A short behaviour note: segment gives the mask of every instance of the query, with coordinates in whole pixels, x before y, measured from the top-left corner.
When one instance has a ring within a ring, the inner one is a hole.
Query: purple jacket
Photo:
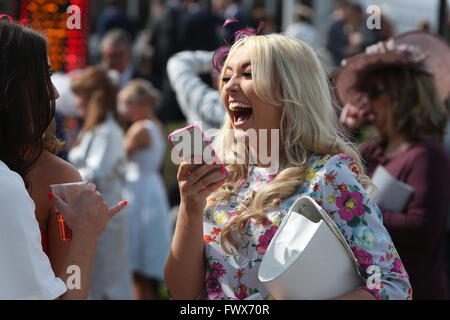
[[[448,299],[447,280],[444,267],[444,245],[445,227],[448,213],[450,194],[450,163],[444,148],[439,142],[431,140],[417,143],[409,149],[390,159],[384,157],[383,150],[376,141],[372,140],[360,148],[361,154],[367,165],[367,175],[372,176],[377,166],[382,165],[391,174],[399,180],[406,183],[414,188],[414,192],[406,207],[404,212],[395,212],[381,208],[384,223],[390,234],[407,271],[410,277],[414,299]]]

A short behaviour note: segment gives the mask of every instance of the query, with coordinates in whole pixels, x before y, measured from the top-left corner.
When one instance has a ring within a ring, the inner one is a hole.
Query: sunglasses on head
[[[385,87],[380,85],[375,84],[368,88],[367,92],[367,96],[369,99],[370,100],[374,100],[378,98],[381,94],[385,92]]]

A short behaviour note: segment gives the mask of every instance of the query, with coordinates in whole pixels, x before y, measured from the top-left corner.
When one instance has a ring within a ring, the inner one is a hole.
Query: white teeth
[[[236,102],[234,102],[229,104],[229,109],[233,111],[235,111],[232,109],[241,108],[251,108],[251,106]]]

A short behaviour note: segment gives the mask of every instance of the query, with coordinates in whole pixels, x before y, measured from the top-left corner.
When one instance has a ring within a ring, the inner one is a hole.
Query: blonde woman
[[[411,295],[411,289],[405,269],[387,231],[383,226],[379,209],[367,196],[362,185],[368,181],[359,157],[353,146],[340,136],[325,73],[313,51],[301,41],[284,36],[274,35],[245,37],[234,44],[223,66],[220,89],[227,116],[215,145],[229,172],[229,178],[221,186],[209,184],[221,174],[217,172],[205,177],[205,173],[216,169],[211,165],[204,165],[191,173],[190,164],[181,163],[178,173],[181,200],[179,215],[170,253],[165,268],[166,283],[171,296],[176,299],[242,299],[256,293],[266,300],[271,295],[257,277],[259,265],[270,241],[290,206],[299,196],[307,194],[316,200],[326,211],[338,226],[358,259],[361,267],[365,270],[373,264],[381,269],[380,286],[370,289],[366,285],[337,299],[408,299]],[[264,147],[260,129],[266,129],[269,133],[279,131],[279,141],[267,141],[278,147],[279,158],[266,165],[257,157],[252,165],[250,154],[257,154],[251,143],[247,148],[246,164],[238,164],[239,149],[235,140],[251,129],[257,130],[260,149]]]
[[[170,208],[167,193],[160,172],[167,146],[166,133],[165,129],[155,116],[156,109],[159,104],[159,92],[147,80],[137,79],[130,82],[119,94],[119,99],[124,103],[126,116],[133,123],[126,133],[124,139],[124,144],[129,160],[129,165],[127,171],[127,182],[130,195],[130,214],[129,218],[131,259],[134,276],[134,283],[135,295],[138,300],[149,300],[158,298],[157,291],[160,282],[164,281],[163,270],[170,246],[171,235],[168,216]]]

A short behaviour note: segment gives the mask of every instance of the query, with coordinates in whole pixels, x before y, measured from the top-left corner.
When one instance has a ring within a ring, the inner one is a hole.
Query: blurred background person
[[[403,208],[397,210],[391,209],[398,199],[383,200],[384,205],[379,205],[382,211],[384,224],[390,233],[409,275],[415,299],[447,299],[448,295],[444,261],[444,245],[445,227],[448,214],[450,194],[450,163],[442,144],[448,113],[443,103],[450,93],[450,49],[445,42],[427,33],[417,32],[396,37],[390,42],[380,43],[367,49],[365,54],[358,55],[347,60],[337,76],[336,85],[338,96],[344,108],[341,115],[341,122],[348,127],[357,128],[368,121],[372,123],[376,130],[376,137],[361,147],[360,152],[367,165],[368,173],[373,179],[377,168],[381,166],[395,179],[412,187],[413,191]]]
[[[132,124],[126,133],[123,141],[129,161],[127,172],[128,189],[130,194],[129,218],[130,234],[131,262],[134,275],[134,290],[136,298],[140,300],[158,299],[158,289],[164,280],[163,269],[169,251],[171,239],[171,232],[169,224],[169,203],[167,193],[159,171],[165,156],[167,143],[165,127],[155,118],[155,113],[160,101],[160,93],[147,81],[140,79],[132,80],[120,93],[119,97],[125,106],[126,115]]]
[[[167,78],[166,67],[168,58],[173,54],[180,51],[182,47],[180,41],[181,28],[184,14],[186,14],[186,7],[185,0],[172,0],[163,2],[161,12],[154,23],[153,27],[153,31],[149,41],[153,51],[151,66],[152,76],[155,80],[155,87],[161,90],[162,97],[161,102],[161,107],[157,115],[160,120],[164,123],[186,121],[176,101],[175,94],[171,88]]]
[[[222,25],[223,21],[220,16],[213,14],[213,11],[209,8],[201,5],[199,0],[191,0],[189,1],[184,1],[186,4],[186,9],[181,22],[179,38],[180,50],[214,50],[222,44],[217,33],[218,28]]]
[[[137,28],[135,21],[126,13],[126,1],[122,0],[106,0],[104,9],[96,19],[95,30],[99,37],[101,38],[109,31],[113,29],[121,29],[127,31],[130,35],[133,41],[136,38]]]
[[[287,27],[285,34],[288,36],[301,40],[307,44],[314,49],[318,46],[318,33],[315,27],[312,22],[312,9],[305,5],[301,4],[297,4],[295,8],[294,22]]]
[[[217,89],[219,73],[213,75],[212,86],[202,79],[201,75],[210,74],[213,67],[212,63],[214,52],[210,51],[194,50],[196,51],[182,51],[170,57],[167,66],[167,72],[170,83],[176,94],[179,105],[187,120],[188,124],[192,124],[195,122],[201,122],[202,130],[217,129],[221,127],[225,114],[219,91]]]
[[[107,204],[115,203],[124,197],[126,154],[122,144],[123,130],[120,125],[121,120],[117,110],[117,88],[108,76],[106,70],[96,67],[88,67],[72,83],[72,88],[77,97],[76,102],[83,119],[83,125],[76,141],[69,153],[69,161],[77,167],[84,181],[95,182],[98,191],[102,193]],[[91,287],[89,295],[89,299],[132,299],[132,278],[129,260],[128,219],[126,212],[113,217],[99,239],[92,275]]]
[[[371,30],[366,27],[366,17],[360,5],[356,3],[349,3],[343,7],[343,16],[331,24],[328,30],[326,41],[326,46],[332,57],[334,65],[338,67],[343,59],[363,51],[366,47],[379,41],[379,36],[376,29]]]
[[[224,9],[223,12],[223,16],[224,20],[231,18],[234,18],[240,21],[245,25],[249,24],[249,20],[241,4],[241,0],[223,0]]]
[[[131,80],[137,78],[147,78],[147,76],[141,73],[137,67],[133,64],[132,41],[128,32],[122,29],[114,29],[109,31],[103,38],[101,44],[102,65],[106,67],[110,70],[114,70],[118,72],[119,76],[118,85],[119,83],[119,88],[123,88]]]

